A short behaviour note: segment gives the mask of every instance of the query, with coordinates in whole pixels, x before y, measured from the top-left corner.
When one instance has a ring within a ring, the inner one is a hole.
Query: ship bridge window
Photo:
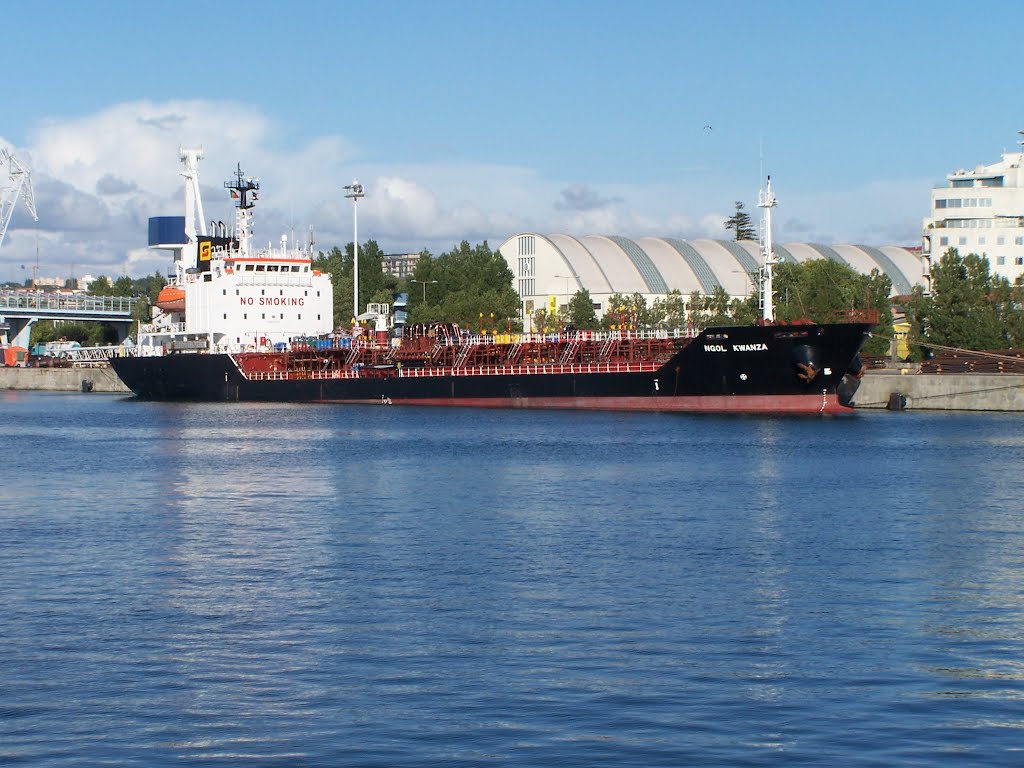
[[[300,271],[300,267],[297,265],[292,265],[290,271],[294,273],[298,273]]]
[[[267,267],[267,271],[270,272],[278,272],[279,270],[279,265],[268,265]]]
[[[257,272],[261,272],[265,271],[265,265],[259,264],[261,265],[256,265],[256,270]]]
[[[246,264],[245,267],[245,271],[254,271],[255,267],[255,265],[251,264]]]

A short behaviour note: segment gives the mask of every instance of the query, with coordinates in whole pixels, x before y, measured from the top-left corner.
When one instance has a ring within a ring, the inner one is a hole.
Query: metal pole
[[[354,237],[354,271],[353,275],[354,283],[354,312],[353,317],[359,317],[359,272],[358,249],[358,223],[357,210],[358,198],[353,196]]]
[[[352,185],[347,185],[343,188],[350,191],[345,197],[353,199],[353,211],[354,231],[353,254],[354,259],[353,268],[353,285],[354,289],[353,300],[353,318],[359,317],[359,283],[358,260],[358,228],[357,207],[358,199],[364,196],[363,186],[359,184],[357,180],[353,180]]]

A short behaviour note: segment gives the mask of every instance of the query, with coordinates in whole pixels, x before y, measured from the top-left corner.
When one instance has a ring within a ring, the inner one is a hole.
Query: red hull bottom
[[[841,405],[835,393],[829,394],[652,397],[535,397],[514,399],[506,398],[439,398],[376,400],[328,400],[323,402],[354,404],[380,404],[490,408],[566,409],[573,410],[666,412],[761,414],[830,414],[851,413],[853,409]]]

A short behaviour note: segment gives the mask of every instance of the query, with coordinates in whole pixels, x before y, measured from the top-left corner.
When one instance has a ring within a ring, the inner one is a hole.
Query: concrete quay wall
[[[115,393],[128,393],[129,391],[110,367],[34,368],[0,367],[0,389],[8,389],[36,391],[85,391]]]
[[[854,398],[855,406],[859,408],[887,408],[892,395],[903,395],[906,409],[923,410],[1006,411],[1024,411],[1024,375],[1004,373],[986,374],[967,373],[959,374],[919,374],[912,367],[899,370],[868,371],[864,376]]]

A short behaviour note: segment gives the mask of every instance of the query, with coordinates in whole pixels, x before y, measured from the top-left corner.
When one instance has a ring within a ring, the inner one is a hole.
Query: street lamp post
[[[425,288],[427,284],[435,284],[439,282],[436,280],[431,280],[421,281],[423,280],[410,279],[410,283],[417,283],[422,285],[423,291],[423,303],[426,304],[425,297]]]
[[[354,259],[353,270],[354,289],[353,304],[353,318],[357,318],[360,314],[359,309],[359,283],[358,260],[358,229],[357,206],[358,200],[364,196],[363,186],[354,179],[352,184],[342,187],[350,192],[344,196],[353,200],[353,221],[354,229],[353,252]]]

